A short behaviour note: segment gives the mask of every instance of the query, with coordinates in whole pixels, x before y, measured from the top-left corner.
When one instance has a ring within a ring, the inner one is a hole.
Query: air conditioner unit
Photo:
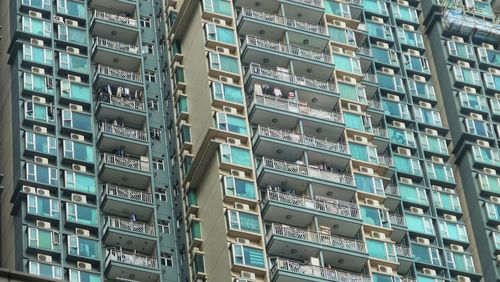
[[[463,246],[454,244],[450,244],[450,246],[451,250],[461,252],[465,251],[464,250]]]
[[[382,48],[387,49],[389,48],[389,44],[387,43],[378,41],[376,44],[377,47],[381,47]]]
[[[36,188],[29,186],[23,186],[23,190],[25,193],[36,194]]]
[[[333,23],[335,26],[343,28],[346,28],[346,23],[342,21],[336,20],[334,20]]]
[[[414,26],[408,24],[404,24],[402,25],[403,29],[410,31],[414,31],[415,30]]]
[[[40,46],[44,46],[44,42],[41,40],[36,39],[32,38],[30,41],[31,44],[34,45]]]
[[[234,145],[241,145],[241,141],[240,139],[232,138],[228,137],[227,139],[227,143]]]
[[[486,43],[482,43],[482,47],[489,50],[493,50],[495,49],[493,45]]]
[[[224,76],[220,76],[219,79],[222,82],[226,83],[230,83],[232,84],[234,82],[232,78]]]
[[[43,221],[39,220],[36,221],[36,226],[40,228],[45,228],[49,229],[51,228],[51,224],[48,222]]]
[[[65,21],[66,25],[78,27],[78,22],[73,20],[67,19],[65,19]]]
[[[457,281],[460,282],[471,282],[471,279],[468,277],[460,275],[457,275]]]
[[[400,177],[400,182],[402,183],[409,184],[413,184],[413,183],[412,179],[403,177]]]
[[[432,185],[432,189],[436,191],[441,191],[444,189],[440,186],[436,185]]]
[[[413,213],[419,214],[423,214],[424,213],[422,208],[414,207],[410,207],[410,211]]]
[[[78,194],[73,194],[71,195],[71,199],[73,202],[80,203],[86,203],[87,201],[86,196]]]
[[[394,121],[392,122],[393,126],[401,128],[406,128],[406,126],[404,122]]]
[[[365,204],[375,207],[379,207],[380,205],[379,201],[373,199],[365,198]]]
[[[343,54],[343,49],[339,47],[333,46],[331,48],[332,52],[336,53]]]
[[[413,77],[415,81],[423,82],[427,82],[426,81],[425,77],[417,75],[414,75]]]
[[[398,150],[397,150],[399,154],[407,156],[411,156],[411,152],[410,149],[405,148],[401,147],[398,147]]]
[[[37,194],[39,195],[46,196],[50,196],[50,191],[45,189],[37,188],[36,191],[37,189]]]
[[[29,13],[28,13],[30,17],[41,18],[42,18],[42,13],[34,11],[29,11]]]
[[[77,164],[73,164],[72,166],[72,170],[80,172],[86,172],[86,167],[82,165]]]
[[[454,189],[446,188],[445,187],[444,192],[446,192],[451,194],[455,194],[455,190]]]
[[[38,133],[47,133],[47,128],[45,127],[40,126],[36,125],[34,125],[33,128],[34,131]]]
[[[241,277],[246,279],[255,280],[256,276],[255,273],[246,271],[241,271],[240,274]]]
[[[404,6],[409,6],[409,2],[407,1],[402,0],[398,0],[397,3]]]
[[[491,202],[495,203],[500,204],[500,197],[492,196],[491,195],[490,200]]]
[[[79,228],[75,228],[75,234],[82,236],[86,236],[86,237],[90,236],[90,231],[85,229]]]
[[[480,146],[486,147],[490,147],[490,146],[489,142],[482,140],[477,140],[476,143]]]
[[[426,128],[425,131],[427,134],[435,136],[438,136],[438,134],[437,130]]]
[[[364,173],[372,175],[374,172],[374,170],[372,168],[363,166],[360,166],[360,171]]]
[[[495,96],[494,96],[496,99],[500,99],[500,93],[495,93]]]
[[[348,109],[351,111],[357,112],[361,112],[361,108],[360,105],[355,104],[351,103],[348,103]]]
[[[372,15],[371,20],[378,23],[382,23],[383,25],[384,21],[382,18],[381,18],[374,16],[373,17]]]
[[[41,261],[46,262],[50,262],[48,263],[52,262],[52,257],[48,255],[42,254],[38,254],[37,257],[38,260]]]
[[[461,37],[457,36],[451,36],[451,38],[453,41],[463,43],[464,41],[465,40]]]
[[[245,244],[249,244],[251,242],[247,239],[243,238],[236,238],[237,243],[247,245]]]
[[[457,217],[453,215],[448,214],[444,214],[444,219],[448,221],[452,221],[455,222],[457,221]]]
[[[392,274],[392,269],[391,267],[379,265],[378,267],[378,271],[383,273]]]
[[[483,120],[483,119],[482,115],[474,113],[470,113],[470,117],[473,119],[479,120]]]
[[[48,164],[48,160],[47,158],[35,156],[34,159],[35,162],[37,163],[44,164]]]
[[[37,103],[42,104],[46,104],[46,99],[44,97],[36,96],[32,96],[32,100]]]
[[[434,269],[424,268],[422,270],[425,275],[436,276],[436,271]]]
[[[410,55],[419,56],[421,55],[419,51],[418,50],[408,49],[408,51]]]
[[[420,103],[419,101],[419,105],[424,108],[431,109],[432,107],[432,105],[430,103],[421,101]]]
[[[394,70],[390,68],[383,67],[381,68],[382,72],[389,74],[394,75]]]
[[[460,66],[470,68],[470,64],[467,62],[462,61],[458,61],[458,63]]]
[[[81,269],[90,270],[92,269],[92,267],[90,263],[83,262],[77,261],[77,268]]]
[[[226,21],[221,19],[214,18],[213,21],[213,23],[220,25],[224,25],[224,26],[226,25]]]
[[[487,168],[483,168],[483,172],[487,173],[485,174],[496,175],[496,171],[495,169]]]
[[[343,81],[351,84],[356,84],[357,82],[355,78],[347,76],[343,76]]]
[[[85,139],[83,135],[71,133],[73,134],[70,135],[71,139],[80,141],[84,141]]]
[[[80,112],[83,111],[83,107],[81,105],[73,104],[72,105],[70,102],[69,107],[72,111],[76,111]]]
[[[230,50],[227,48],[221,47],[217,47],[217,52],[225,54],[230,54]]]
[[[416,237],[417,242],[421,244],[429,245],[430,244],[430,240],[426,238],[420,237]]]
[[[354,135],[354,141],[356,141],[362,143],[367,143],[368,141],[368,139],[366,137],[358,135]]]
[[[81,82],[81,77],[73,75],[69,75],[67,76],[68,80],[75,82]]]
[[[53,22],[63,24],[64,22],[64,18],[60,16],[53,16]]]
[[[434,162],[441,163],[443,163],[443,159],[440,157],[432,156],[431,160]]]
[[[388,94],[387,97],[389,100],[396,101],[400,101],[400,97],[396,95],[392,94]]]
[[[237,170],[232,169],[231,171],[231,175],[234,176],[241,178],[245,178],[245,173],[243,171]]]
[[[472,93],[476,93],[476,88],[467,86],[464,86],[463,89],[465,92]]]
[[[76,54],[80,54],[80,50],[78,48],[72,47],[66,47],[66,51],[69,53]]]
[[[31,68],[31,72],[38,74],[44,75],[45,74],[45,70],[43,68],[33,67]]]
[[[247,211],[250,210],[249,205],[237,202],[235,202],[234,206],[235,208]]]
[[[237,113],[237,109],[233,107],[225,106],[223,108],[224,112],[226,112],[230,113],[235,114]]]
[[[381,239],[385,239],[386,237],[386,235],[384,233],[380,232],[373,231],[371,232],[371,236],[372,238]]]
[[[489,73],[497,75],[500,74],[500,70],[493,68],[488,68]]]

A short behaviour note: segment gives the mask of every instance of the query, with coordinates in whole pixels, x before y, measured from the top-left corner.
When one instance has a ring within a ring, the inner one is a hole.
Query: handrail
[[[142,75],[139,73],[124,70],[104,65],[98,64],[96,67],[96,74],[101,74],[115,77],[121,79],[134,80],[132,81],[142,82]]]
[[[137,20],[127,17],[109,13],[102,11],[94,10],[93,17],[95,18],[113,22],[134,27],[137,27]]]
[[[153,203],[153,199],[152,194],[148,193],[119,186],[111,184],[106,184],[104,185],[103,186],[103,193],[107,195],[111,195],[119,197],[128,199],[147,203],[151,204]]]
[[[120,166],[132,169],[144,171],[149,171],[150,169],[149,162],[124,156],[114,155],[109,153],[106,153],[102,154],[102,162]]]
[[[148,135],[146,132],[131,128],[127,127],[114,125],[109,123],[104,122],[102,123],[101,124],[100,131],[102,132],[124,137],[131,139],[143,141],[147,141],[148,139]]]
[[[140,233],[147,235],[155,236],[156,234],[154,226],[139,222],[122,219],[109,216],[105,218],[105,226],[110,227],[116,228],[124,230],[133,232]]]
[[[94,43],[96,46],[100,46],[110,48],[112,49],[130,53],[137,54],[139,53],[139,47],[136,45],[129,44],[116,41],[110,40],[106,38],[95,37],[94,39]]]
[[[121,263],[125,263],[139,266],[144,267],[157,269],[158,267],[157,259],[156,258],[143,255],[134,253],[126,252],[121,250],[108,248],[107,250],[106,265],[111,261],[116,261]]]

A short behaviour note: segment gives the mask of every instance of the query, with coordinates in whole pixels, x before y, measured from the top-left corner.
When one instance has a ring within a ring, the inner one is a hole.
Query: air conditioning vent
[[[42,18],[42,13],[34,11],[29,11],[29,13],[28,13],[30,17],[41,18]]]
[[[60,16],[53,16],[53,22],[63,24],[64,22],[64,18]]]
[[[417,75],[414,75],[413,77],[415,81],[423,82],[427,82],[426,81],[425,77]]]
[[[444,192],[450,193],[451,194],[455,194],[455,190],[453,189],[448,188],[444,188]]]
[[[90,263],[88,263],[77,261],[77,268],[81,269],[90,270],[92,269],[92,267]]]
[[[40,46],[44,46],[44,42],[41,40],[36,39],[32,38],[30,41],[31,44],[34,45]]]
[[[495,169],[487,168],[483,168],[483,172],[487,173],[485,174],[496,175],[496,171]]]
[[[46,99],[44,97],[36,96],[32,96],[32,100],[37,103],[42,104],[46,104]]]
[[[225,54],[230,54],[230,50],[227,48],[221,47],[217,47],[217,52]]]
[[[412,179],[403,177],[401,177],[400,180],[401,183],[409,184],[413,184],[413,183]]]
[[[425,131],[427,134],[435,136],[438,136],[438,134],[437,130],[431,129],[426,128]]]
[[[473,93],[473,94],[477,92],[476,89],[477,88],[466,86],[464,86],[463,89],[464,91],[469,93]]]
[[[38,253],[37,258],[39,261],[48,262],[48,263],[52,262],[52,257],[48,255],[43,254],[39,254]]]
[[[493,50],[495,49],[493,45],[485,43],[482,43],[482,47],[489,50]]]
[[[86,172],[87,170],[85,166],[77,164],[73,164],[72,166],[72,170],[80,172]]]
[[[332,52],[336,53],[343,54],[343,49],[339,47],[333,46],[331,48]]]
[[[496,75],[500,74],[500,70],[493,68],[488,68],[488,70],[491,74],[495,74]]]
[[[400,101],[400,97],[396,95],[390,94],[388,94],[387,97],[389,100],[394,101]]]
[[[416,207],[410,207],[410,211],[413,213],[417,214],[421,214],[425,213],[423,211],[423,209]]]
[[[73,202],[80,203],[86,203],[87,201],[86,196],[78,194],[73,194],[71,195],[71,199]]]
[[[387,43],[378,41],[376,44],[378,48],[379,47],[386,49],[389,49],[389,44]]]
[[[404,6],[409,6],[409,2],[407,1],[402,0],[398,0],[397,3]]]
[[[73,75],[69,75],[67,76],[68,80],[75,82],[79,82],[77,83],[81,82],[81,77]]]
[[[234,145],[241,145],[241,140],[234,138],[232,138],[228,137],[227,139],[227,143]]]
[[[348,109],[351,111],[357,112],[361,112],[361,108],[360,105],[355,104],[351,103],[348,103]]]
[[[83,107],[81,105],[73,104],[69,104],[69,108],[73,111],[81,112],[83,111]]]
[[[453,41],[463,43],[464,41],[465,40],[461,37],[457,36],[452,36],[451,38]]]
[[[226,26],[224,25],[226,25],[226,21],[221,19],[214,18],[213,21],[213,23],[220,25]]]
[[[463,246],[454,244],[450,244],[450,246],[451,250],[459,252],[463,252],[464,250]]]
[[[255,273],[246,271],[241,271],[240,275],[241,277],[246,279],[255,280],[256,276]]]
[[[490,146],[489,142],[482,140],[477,140],[476,142],[479,146],[486,147],[490,147]]]
[[[436,191],[441,191],[444,189],[440,186],[436,185],[432,185],[432,189]]]
[[[346,28],[346,23],[342,21],[336,20],[334,20],[333,23],[335,26],[343,28]]]
[[[401,147],[398,147],[398,150],[397,150],[399,154],[407,156],[411,156],[411,152],[410,149],[405,148]]]
[[[251,242],[247,239],[243,238],[236,238],[237,243],[247,245],[245,244],[249,244]]]
[[[40,228],[44,228],[49,229],[51,228],[51,224],[48,222],[43,221],[39,220],[36,221],[36,226]]]
[[[66,25],[78,27],[78,22],[73,20],[67,19],[65,19],[65,21]]]
[[[84,141],[85,139],[83,135],[71,133],[73,134],[70,135],[71,139],[80,141]]]
[[[364,202],[365,202],[365,204],[375,207],[379,207],[380,205],[379,201],[372,199],[366,198]]]
[[[44,75],[45,74],[45,70],[43,68],[33,67],[31,68],[31,72],[38,74]]]
[[[360,166],[360,172],[367,174],[372,175],[374,174],[374,170],[372,168],[363,166]]]
[[[414,31],[415,30],[414,26],[406,24],[404,24],[402,25],[403,29],[410,31]]]
[[[492,196],[491,195],[490,200],[491,202],[495,203],[500,204],[500,197]]]
[[[444,219],[448,221],[452,221],[455,222],[457,221],[457,217],[453,215],[448,214],[444,214]]]
[[[230,113],[235,114],[237,113],[237,109],[233,107],[224,106],[223,108],[224,112],[226,112]]]
[[[50,191],[45,189],[37,188],[37,194],[39,195],[46,196],[50,196]]]
[[[470,117],[473,119],[478,120],[483,120],[483,119],[482,115],[474,113],[470,113]]]
[[[228,83],[232,83],[230,84],[234,83],[233,79],[229,77],[224,76],[220,76],[219,79],[221,82]]]
[[[427,275],[432,276],[436,276],[436,271],[434,269],[424,268],[422,269],[424,274]]]
[[[383,25],[384,21],[383,19],[378,17],[373,16],[372,15],[371,20],[378,23],[382,23]]]
[[[34,125],[33,128],[34,131],[38,133],[47,133],[47,128],[45,127]]]
[[[460,282],[471,282],[471,279],[468,277],[460,275],[457,275],[457,281]]]
[[[417,237],[416,239],[418,243],[428,245],[430,244],[430,240],[426,238],[421,237]]]
[[[415,56],[419,56],[421,55],[419,51],[417,50],[412,49],[408,49],[408,53],[411,55]]]
[[[382,67],[381,69],[383,73],[394,75],[394,70],[390,68]]]
[[[419,105],[424,108],[431,109],[432,107],[433,106],[429,103],[427,102],[420,102]]]
[[[380,232],[372,231],[371,233],[371,237],[374,238],[378,239],[382,239],[382,240],[386,238],[386,235],[385,234]]]
[[[401,128],[406,128],[406,126],[404,122],[394,121],[392,122],[393,126]]]
[[[353,139],[355,140],[353,141],[359,142],[365,144],[369,141],[368,140],[366,137],[358,135],[355,135]]]
[[[344,82],[351,84],[356,84],[357,82],[357,80],[355,78],[347,76],[343,76],[342,78]]]
[[[470,68],[470,64],[467,62],[462,61],[458,61],[458,64],[462,67]]]
[[[35,156],[34,159],[35,162],[41,164],[48,164],[48,160],[47,158]]]
[[[90,231],[85,229],[79,228],[75,228],[75,234],[79,235],[80,236],[86,236],[86,237],[90,236]]]
[[[241,178],[245,178],[245,173],[243,171],[237,170],[232,169],[231,171],[231,175],[234,176]]]
[[[248,211],[250,210],[249,205],[237,202],[235,202],[234,206],[235,208],[243,210]]]
[[[29,186],[23,186],[23,190],[25,193],[36,194],[36,188]]]
[[[392,274],[392,269],[391,267],[379,265],[378,267],[378,271],[383,273]]]
[[[443,159],[439,157],[434,156],[433,155],[431,159],[433,162],[442,163],[443,163]]]

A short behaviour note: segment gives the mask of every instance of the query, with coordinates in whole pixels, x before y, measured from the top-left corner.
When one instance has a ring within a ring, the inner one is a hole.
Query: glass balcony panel
[[[500,116],[500,100],[495,98],[491,98],[490,97],[489,102],[491,109],[492,114],[495,115]]]
[[[377,76],[377,80],[379,83],[380,87],[399,92],[404,92],[404,88],[402,78],[400,77],[395,76],[391,75],[386,75],[378,72]]]
[[[415,138],[413,132],[406,130],[392,127],[388,127],[387,129],[391,142],[398,144],[413,147],[417,146],[416,145],[416,143]]]
[[[475,57],[474,50],[472,46],[464,43],[452,41],[447,41],[447,48],[450,55],[456,56],[462,58],[471,59],[472,61]]]
[[[91,93],[89,85],[77,83],[67,80],[61,80],[60,84],[61,88],[61,97],[84,102],[90,103],[92,99],[91,98]]]
[[[447,144],[445,139],[440,137],[425,135],[419,135],[420,140],[422,148],[425,150],[436,153],[448,155],[448,153]]]
[[[57,38],[64,41],[81,45],[87,45],[87,37],[88,37],[85,29],[69,26],[61,24],[57,25]]]
[[[60,234],[56,232],[49,230],[35,228],[29,227],[28,230],[28,247],[51,251],[58,252],[60,251]]]
[[[50,10],[51,6],[51,1],[49,0],[22,0],[22,5],[45,10]]]
[[[78,56],[62,52],[59,52],[59,67],[66,70],[71,71],[87,74],[89,73],[88,63],[87,58],[82,56]]]
[[[239,66],[238,59],[233,57],[228,56],[213,52],[210,52],[209,55],[210,69],[220,70],[223,71],[235,74],[239,74]]]
[[[389,243],[380,241],[367,239],[366,244],[369,256],[372,257],[389,261],[396,262],[397,262],[397,256],[395,251],[394,244]]]
[[[25,141],[26,149],[29,150],[42,153],[53,155],[57,155],[57,138],[49,136],[40,134],[36,134],[31,132],[25,132]]]
[[[477,50],[478,55],[480,62],[486,63],[494,65],[498,67],[500,67],[500,53],[496,50],[487,49],[482,47],[478,47]]]
[[[462,212],[461,207],[459,199],[457,195],[446,193],[434,191],[432,191],[432,196],[435,207],[437,208],[449,210],[457,212]]]
[[[419,48],[424,48],[423,38],[421,34],[419,32],[413,31],[405,30],[402,28],[396,28],[398,38],[400,42],[400,43],[408,45]]]
[[[360,62],[359,58],[356,58],[337,54],[333,54],[332,58],[335,65],[336,69],[343,71],[344,71],[357,74],[362,74],[361,69]]]
[[[237,178],[225,176],[224,179],[225,190],[225,194],[229,196],[234,196],[252,200],[256,199],[256,190],[253,182]]]
[[[234,45],[236,44],[235,35],[233,29],[224,27],[210,23],[207,23],[206,26],[207,39],[222,42],[227,44]]]
[[[418,57],[406,54],[403,54],[403,62],[405,66],[405,68],[410,70],[427,73],[430,73],[430,69],[429,64],[427,59],[423,57]]]
[[[381,210],[381,209],[360,205],[360,210],[361,216],[363,220],[363,223],[368,224],[374,225],[387,228],[390,228],[390,224],[388,220],[388,216],[385,211]]]
[[[428,162],[425,162],[427,173],[429,178],[450,183],[455,183],[455,180],[453,172],[452,167],[441,164]]]
[[[23,89],[25,90],[47,94],[52,95],[54,92],[53,80],[51,77],[47,76],[30,73],[23,73]]]
[[[426,192],[424,188],[407,185],[403,184],[399,184],[399,188],[401,197],[403,201],[420,204],[426,205],[430,204],[428,202],[428,198]]]
[[[92,130],[92,126],[91,119],[90,115],[85,114],[77,112],[74,112],[70,110],[63,110],[62,112],[62,116],[63,120],[62,123],[64,127],[76,129],[86,131],[90,131]]]
[[[462,82],[475,85],[481,85],[482,83],[480,72],[476,70],[459,66],[453,66],[452,70],[456,81]]]
[[[445,251],[447,266],[452,269],[456,269],[462,271],[471,272],[475,272],[472,256],[470,255],[459,253],[452,252],[448,251]]]
[[[230,144],[221,144],[220,147],[220,153],[221,161],[223,162],[230,163],[242,166],[248,167],[252,167],[252,162],[250,154],[250,151],[247,149],[229,145]]]
[[[232,16],[232,4],[230,1],[224,0],[203,0],[203,11],[213,13],[220,14],[226,16]]]
[[[486,87],[490,89],[495,89],[493,90],[499,91],[500,89],[500,75],[495,75],[491,73],[483,73],[484,82]]]
[[[388,11],[386,5],[384,1],[372,0],[364,0],[363,2],[363,6],[365,9],[367,11],[383,15],[387,16],[388,15]]]
[[[99,282],[101,281],[101,277],[99,274],[82,271],[73,269],[69,269],[69,281],[72,282]]]
[[[231,248],[232,252],[232,260],[233,264],[244,265],[259,268],[265,268],[265,258],[264,251],[260,249],[254,248],[248,246],[236,244],[232,244]]]
[[[354,176],[355,181],[357,189],[362,191],[376,194],[380,195],[384,195],[385,194],[383,180],[380,178],[375,177],[362,174],[359,174],[355,173]]]
[[[351,18],[350,7],[348,3],[339,2],[332,0],[324,0],[323,3],[325,9],[325,13],[329,15],[332,15],[347,18]]]
[[[394,164],[397,171],[404,172],[409,174],[418,176],[422,176],[422,170],[419,161],[416,159],[409,158],[402,156],[398,155],[394,155],[393,158]]]
[[[488,202],[486,202],[485,205],[486,210],[488,219],[496,221],[500,221],[500,205],[498,205]]]
[[[329,26],[328,28],[330,36],[330,39],[333,41],[352,46],[356,46],[357,45],[355,35],[353,31],[349,29],[332,26]]]
[[[64,157],[66,158],[93,163],[95,162],[95,148],[91,145],[81,143],[72,141],[70,140],[64,140],[63,143],[63,147]]]
[[[383,99],[382,104],[383,108],[386,115],[389,115],[395,117],[411,120],[411,117],[408,109],[408,105],[397,102],[388,101]]]
[[[60,214],[60,205],[58,200],[32,195],[27,195],[27,210],[28,214],[52,218],[59,218]]]
[[[469,93],[463,92],[459,92],[459,96],[460,102],[462,107],[466,108],[471,109],[488,112],[488,107],[486,99],[486,97]]]
[[[241,106],[244,102],[243,93],[240,87],[238,87],[230,85],[217,82],[213,82],[211,86],[212,90],[213,98],[219,100],[227,101],[232,103],[241,104]]]
[[[29,62],[51,66],[53,65],[53,51],[49,49],[41,47],[31,45],[27,44],[23,44],[23,60]]]
[[[394,40],[393,35],[391,29],[389,25],[374,23],[376,22],[367,21],[366,23],[368,32],[370,36],[378,37],[387,40]]]
[[[482,190],[486,191],[490,191],[495,193],[500,194],[500,178],[495,175],[478,174],[480,186]]]
[[[391,3],[391,6],[394,17],[399,19],[416,23],[418,23],[418,16],[417,11],[413,7],[397,5],[398,4]]]
[[[499,166],[500,166],[500,153],[499,151],[495,149],[476,146],[472,146],[473,155],[475,161],[485,163],[490,165]]]
[[[436,100],[435,90],[434,89],[433,85],[423,82],[416,81],[414,80],[408,79],[408,89],[411,95],[421,97],[426,99],[435,100]]]
[[[465,242],[468,242],[468,237],[466,231],[465,225],[460,224],[451,222],[447,222],[440,220],[439,221],[439,229],[440,233],[443,238],[448,239]]]
[[[235,230],[239,230],[254,233],[260,233],[260,223],[259,218],[257,215],[231,210],[229,210],[228,217],[229,229]]]
[[[378,62],[391,65],[395,65],[399,66],[399,61],[397,57],[397,53],[395,51],[382,48],[374,47],[371,48],[372,55],[376,62]]]
[[[53,123],[54,121],[53,111],[52,106],[33,102],[31,101],[27,101],[24,106],[25,108],[25,118],[31,120],[49,123]]]
[[[69,171],[64,171],[64,176],[65,188],[80,192],[95,194],[96,192],[96,186],[95,179],[92,175],[88,175]]]
[[[366,132],[371,132],[372,128],[371,123],[369,119],[362,115],[355,114],[346,112],[343,113],[343,118],[345,122],[346,127],[348,128]]]
[[[426,263],[432,264],[437,266],[441,266],[442,264],[440,255],[438,249],[433,247],[425,246],[417,244],[411,244],[411,246],[412,252],[416,261]]]
[[[376,164],[378,164],[378,160],[377,149],[375,146],[368,146],[360,144],[350,142],[349,145],[349,149],[353,158],[354,159],[371,163]]]
[[[51,37],[52,35],[52,24],[50,21],[46,21],[39,19],[22,16],[21,19],[21,30],[24,32],[44,37]]]
[[[30,163],[26,163],[26,178],[27,180],[45,184],[54,185],[58,185],[59,181],[58,180],[58,172],[56,168],[46,166],[38,164]]]
[[[246,119],[241,117],[236,116],[225,113],[222,113],[218,112],[215,119],[216,127],[221,130],[232,132],[244,135],[248,134]]]
[[[93,207],[87,206],[71,203],[66,203],[66,220],[69,222],[87,225],[93,226],[97,227],[97,209]]]
[[[348,84],[340,82],[338,82],[337,85],[338,91],[341,95],[341,98],[354,101],[365,104],[368,102],[366,97],[366,93],[364,88],[356,85]]]
[[[415,118],[416,121],[419,122],[427,124],[433,126],[442,127],[442,124],[441,117],[438,111],[418,107],[414,107],[413,110]]]
[[[429,218],[406,213],[405,217],[409,231],[421,233],[429,235],[434,235],[435,233],[431,218]]]
[[[68,254],[71,255],[76,256],[93,259],[99,259],[101,250],[99,246],[99,241],[86,238],[80,237],[73,235],[68,235]]]
[[[29,273],[35,275],[51,279],[55,279],[60,280],[62,279],[62,267],[50,264],[42,263],[41,262],[29,261],[28,265],[29,271]]]
[[[71,16],[86,19],[87,17],[87,10],[84,3],[76,1],[68,0],[57,0],[57,13],[60,13]]]

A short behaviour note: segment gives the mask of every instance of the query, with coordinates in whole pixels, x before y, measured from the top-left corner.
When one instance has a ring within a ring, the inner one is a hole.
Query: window
[[[41,75],[30,73],[23,73],[23,89],[25,90],[47,94],[51,94],[51,96],[54,92],[54,83],[52,78],[48,76]]]
[[[212,82],[211,86],[212,90],[213,98],[218,100],[222,100],[230,102],[239,104],[243,104],[244,100],[243,99],[243,93],[240,87],[238,87],[230,85],[217,82]]]
[[[63,143],[63,147],[64,157],[76,160],[94,163],[95,155],[95,149],[90,145],[69,140],[64,140]]]
[[[93,207],[75,204],[76,203],[66,203],[66,221],[86,225],[97,226],[97,209]]]
[[[154,82],[152,83],[156,82],[156,72],[152,71],[145,70],[145,80],[149,82]]]
[[[148,102],[148,106],[149,110],[156,111],[160,110],[159,109],[159,101],[155,99],[149,99]]]
[[[36,63],[41,64],[52,66],[53,64],[53,54],[52,50],[46,48],[25,44],[23,44],[23,60]]]
[[[159,220],[158,224],[160,232],[163,233],[170,234],[170,223],[169,221]]]
[[[159,188],[161,189],[156,189],[155,194],[155,198],[160,201],[167,202],[168,199],[167,194],[167,190],[163,189]]]
[[[151,138],[157,140],[161,140],[162,130],[158,128],[150,128],[150,134]]]
[[[232,250],[233,264],[246,265],[253,267],[264,268],[265,266],[264,254],[263,250],[242,245],[238,244],[232,244]]]
[[[29,247],[41,249],[58,252],[60,248],[60,236],[58,232],[54,232],[50,230],[34,228],[30,227],[28,229],[28,243]]]
[[[56,279],[61,280],[62,278],[62,268],[59,266],[52,265],[39,262],[31,261],[30,261],[28,266],[29,268],[29,273],[32,274],[52,279]]]
[[[142,53],[145,54],[154,54],[154,45],[152,44],[147,43],[143,43],[142,48]]]
[[[64,171],[64,178],[65,188],[73,190],[80,192],[95,194],[96,192],[96,186],[95,179],[92,175],[88,175],[80,173],[69,171]]]
[[[205,26],[206,37],[208,40],[212,40],[226,43],[228,44],[235,45],[235,37],[233,29],[220,26],[217,25],[213,23],[207,23]]]
[[[26,179],[28,180],[46,184],[54,185],[58,185],[58,172],[56,168],[54,168],[42,165],[31,163],[27,163],[26,166]]]
[[[25,32],[45,37],[51,37],[52,31],[52,22],[34,18],[27,17],[23,16],[22,19],[22,31]]]
[[[173,265],[173,255],[169,253],[161,253],[161,264],[165,266],[172,267]]]
[[[247,126],[245,118],[221,112],[217,112],[215,116],[215,120],[217,128],[221,130],[228,131],[240,134],[245,135],[248,133],[247,128]]]
[[[164,160],[159,158],[152,158],[153,169],[158,170],[164,170]]]
[[[76,100],[89,103],[91,100],[91,91],[89,86],[85,84],[78,83],[68,80],[62,80],[60,81],[61,93],[61,97],[65,97],[64,98]]]
[[[69,269],[69,281],[72,282],[100,282],[101,278],[99,274],[81,271],[79,270]]]
[[[86,18],[87,13],[87,9],[85,8],[85,4],[80,2],[81,1],[62,0],[58,0],[57,3],[57,12],[76,17],[82,18]]]
[[[58,200],[32,195],[27,195],[27,204],[28,208],[27,213],[52,218],[59,218],[60,214],[60,205]]]
[[[239,60],[234,57],[224,55],[214,52],[209,52],[209,63],[210,69],[218,70],[227,72],[235,74],[239,74],[240,70],[239,69],[239,65],[238,61]]]
[[[88,73],[88,64],[87,57],[79,56],[63,52],[59,52],[59,67],[66,70],[75,72],[84,73]]]
[[[260,228],[259,219],[257,215],[241,212],[233,210],[228,210],[228,220],[229,228],[233,230],[238,230],[255,233],[260,233]]]
[[[256,196],[255,188],[253,182],[233,177],[225,176],[224,181],[225,195],[238,197],[255,200]]]
[[[63,110],[62,113],[62,119],[63,119],[62,123],[63,127],[73,128],[74,129],[86,131],[91,131],[92,127],[91,119],[90,115],[69,110]]]
[[[99,241],[72,235],[68,235],[68,254],[71,255],[84,257],[94,259],[98,259],[100,255]]]
[[[141,17],[140,19],[140,23],[141,27],[150,28],[151,28],[151,18],[149,17]]]
[[[56,155],[57,151],[56,144],[57,140],[55,137],[37,134],[30,132],[26,132],[25,136],[26,150],[29,150],[38,152],[52,155]]]
[[[248,149],[230,145],[228,144],[221,144],[220,147],[220,157],[221,161],[227,163],[231,163],[237,165],[248,167],[252,167],[252,160],[250,155],[250,151]]]

